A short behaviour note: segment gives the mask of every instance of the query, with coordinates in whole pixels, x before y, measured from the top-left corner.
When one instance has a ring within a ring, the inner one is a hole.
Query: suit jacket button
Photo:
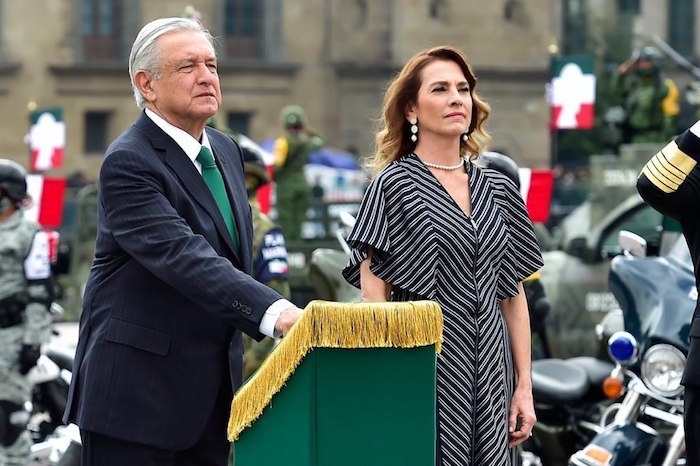
[[[235,308],[239,308],[240,306],[238,301],[236,300],[234,300],[232,304],[232,307]]]

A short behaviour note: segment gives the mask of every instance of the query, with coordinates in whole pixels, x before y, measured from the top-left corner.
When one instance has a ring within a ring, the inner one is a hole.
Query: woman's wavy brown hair
[[[410,125],[405,116],[407,108],[416,103],[419,89],[422,83],[422,70],[429,64],[436,61],[451,61],[457,63],[467,79],[473,104],[471,119],[468,131],[470,136],[467,142],[460,140],[460,156],[468,155],[471,160],[476,159],[484,146],[491,142],[491,138],[485,128],[485,123],[490,113],[490,106],[477,95],[476,89],[477,79],[464,53],[453,47],[444,45],[421,51],[410,59],[390,84],[384,98],[382,117],[379,121],[379,129],[375,136],[376,151],[366,165],[375,175],[391,162],[406,154],[411,153],[415,148],[416,143],[411,140]]]

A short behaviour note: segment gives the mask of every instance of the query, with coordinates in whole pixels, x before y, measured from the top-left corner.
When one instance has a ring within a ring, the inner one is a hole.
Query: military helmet
[[[270,179],[262,154],[260,154],[258,149],[251,145],[240,143],[241,149],[243,154],[244,166],[246,176],[253,176],[257,181],[257,185],[249,187],[249,191],[254,190],[269,183]]]
[[[301,128],[307,125],[307,118],[304,110],[301,106],[295,105],[288,105],[281,110],[280,117],[281,123],[283,127],[288,128]]]
[[[633,58],[635,61],[646,60],[652,62],[657,66],[661,58],[661,54],[659,50],[652,46],[645,46],[639,49],[638,49],[633,52]]]
[[[4,191],[10,199],[18,203],[27,197],[27,192],[26,171],[20,164],[8,159],[0,159],[0,190]]]
[[[478,161],[482,166],[496,170],[505,175],[514,182],[514,183],[518,189],[520,188],[519,169],[517,164],[509,157],[501,153],[492,151],[487,151],[479,156]]]

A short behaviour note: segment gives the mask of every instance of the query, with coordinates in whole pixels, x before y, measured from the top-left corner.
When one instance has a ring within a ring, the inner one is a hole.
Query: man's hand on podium
[[[301,317],[303,310],[296,307],[291,307],[284,310],[279,316],[275,324],[275,334],[281,337],[285,336],[291,328],[297,321]]]

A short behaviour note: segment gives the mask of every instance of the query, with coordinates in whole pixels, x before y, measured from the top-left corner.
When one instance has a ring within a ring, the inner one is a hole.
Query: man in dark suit
[[[137,103],[144,111],[138,120],[109,146],[100,173],[99,221],[94,261],[86,287],[74,371],[64,421],[79,424],[83,438],[83,466],[139,465],[226,465],[229,451],[226,428],[232,391],[241,384],[242,331],[256,338],[285,335],[302,311],[250,276],[252,231],[251,212],[247,200],[243,161],[239,147],[229,137],[204,125],[219,108],[221,97],[216,58],[210,34],[197,22],[183,18],[166,18],[147,23],[135,39],[129,60],[129,72]],[[229,365],[228,353],[230,345],[233,356]]]
[[[660,212],[677,220],[680,224],[691,254],[695,272],[696,289],[700,288],[700,165],[700,120],[690,128],[678,136],[652,157],[643,168],[637,183],[637,189],[646,202]],[[690,341],[682,383],[684,387],[684,423],[687,466],[700,466],[700,302],[697,302],[689,333]]]

